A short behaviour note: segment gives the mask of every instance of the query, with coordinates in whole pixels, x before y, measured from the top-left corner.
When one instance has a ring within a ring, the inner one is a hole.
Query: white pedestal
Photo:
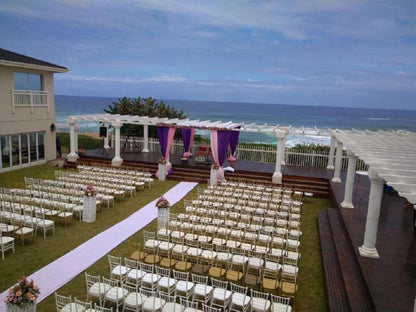
[[[217,185],[217,181],[218,171],[217,169],[211,169],[210,174],[210,184],[211,186],[215,186]]]
[[[158,210],[158,229],[168,229],[170,213],[170,209],[169,207],[167,208],[157,208]]]
[[[36,302],[32,304],[27,304],[23,306],[16,305],[10,304],[6,304],[6,311],[9,312],[36,312]]]
[[[282,184],[282,173],[280,172],[274,172],[273,176],[272,177],[272,183],[277,184]]]
[[[96,219],[96,198],[92,196],[91,197],[85,196],[84,195],[83,206],[83,222],[87,222],[90,223],[95,221]]]
[[[158,177],[159,181],[165,181],[166,179],[166,164],[163,164],[159,163],[158,166]]]

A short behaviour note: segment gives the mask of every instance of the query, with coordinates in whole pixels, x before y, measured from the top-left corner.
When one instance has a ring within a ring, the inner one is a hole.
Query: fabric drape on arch
[[[218,130],[211,130],[210,133],[211,148],[214,160],[219,166],[217,177],[217,181],[223,181],[225,180],[223,167],[222,167],[225,160],[229,143],[229,139],[230,131]]]
[[[230,131],[229,136],[229,143],[230,155],[228,159],[230,161],[236,161],[236,159],[234,153],[235,153],[239,138],[240,131]],[[237,129],[240,129],[241,127],[242,126],[238,126]]]
[[[181,130],[181,134],[184,146],[185,153],[184,151],[183,157],[187,157],[188,158],[193,156],[193,155],[190,151],[192,147],[194,137],[195,129],[191,128],[184,128],[182,129]]]
[[[157,132],[159,140],[162,155],[166,160],[166,173],[167,175],[171,173],[172,173],[171,167],[172,167],[171,163],[169,161],[169,155],[174,136],[176,130],[177,129],[173,127],[161,126],[157,126]],[[158,177],[158,172],[156,172],[156,177]]]

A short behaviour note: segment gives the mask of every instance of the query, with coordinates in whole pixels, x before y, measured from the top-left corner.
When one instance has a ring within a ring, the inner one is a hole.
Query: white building
[[[55,112],[54,93],[54,73],[67,73],[67,68],[0,48],[0,168],[1,172],[47,162],[56,158]]]

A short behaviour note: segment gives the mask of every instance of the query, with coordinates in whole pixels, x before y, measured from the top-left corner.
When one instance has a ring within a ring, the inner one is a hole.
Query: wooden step
[[[350,305],[352,311],[361,311],[365,312],[376,311],[375,305],[373,301],[356,256],[355,250],[352,244],[342,217],[338,209],[332,208],[327,209],[328,218],[333,235],[333,239],[336,243],[335,246],[338,257],[346,291]]]
[[[335,311],[346,312],[351,311],[347,295],[340,265],[338,258],[332,231],[329,222],[327,211],[320,211],[318,214],[318,220],[320,241],[322,261],[325,277],[327,297],[330,310]]]
[[[288,176],[284,175],[282,181],[283,186],[291,188],[298,191],[313,193],[315,197],[329,197],[329,184],[327,180],[317,178],[309,177]],[[166,178],[170,180],[185,181],[189,181],[201,183],[208,183],[210,176],[210,165],[203,166],[187,165],[175,165],[173,169],[173,173]],[[258,183],[274,185],[272,182],[272,173],[244,171],[240,170],[235,172],[225,172],[226,179],[232,180],[246,181],[252,183]],[[125,160],[123,162],[123,166],[132,167],[155,174],[158,169],[158,164],[156,163],[141,162]],[[98,164],[110,166],[111,164],[111,160],[92,156],[87,156],[83,155],[78,161],[90,164]]]

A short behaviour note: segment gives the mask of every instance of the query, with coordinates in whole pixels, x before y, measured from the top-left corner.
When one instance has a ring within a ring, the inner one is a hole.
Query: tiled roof
[[[55,68],[60,70],[67,70],[67,68],[62,66],[47,62],[31,57],[30,57],[10,51],[0,48],[0,61],[7,61],[11,62],[24,63],[34,65],[50,67]]]

